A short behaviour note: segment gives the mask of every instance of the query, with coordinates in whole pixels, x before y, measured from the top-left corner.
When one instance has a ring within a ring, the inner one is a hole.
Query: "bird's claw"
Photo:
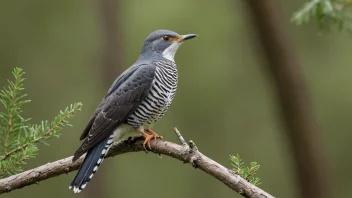
[[[156,140],[158,138],[162,140],[163,138],[164,137],[160,136],[151,130],[149,129],[144,130],[146,131],[146,132],[142,131],[144,132],[139,132],[145,137],[145,141],[143,142],[143,146],[146,152],[148,152],[147,147],[146,149],[146,144],[148,147],[150,151],[151,149],[151,145],[150,141],[153,139]],[[148,134],[149,132],[151,134]],[[148,133],[146,133],[147,131]]]

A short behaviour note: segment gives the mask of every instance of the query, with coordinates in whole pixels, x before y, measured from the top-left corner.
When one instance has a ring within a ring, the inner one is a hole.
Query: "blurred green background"
[[[153,31],[159,29],[170,29],[181,34],[196,33],[199,37],[184,44],[175,57],[179,71],[179,86],[173,105],[166,115],[153,129],[169,141],[177,141],[172,129],[176,125],[186,138],[194,140],[202,153],[230,168],[229,155],[239,153],[247,161],[260,161],[259,175],[263,184],[259,186],[276,197],[289,198],[297,197],[299,192],[292,169],[290,153],[277,110],[274,91],[269,77],[264,70],[262,55],[242,0],[225,0],[221,1],[187,0],[169,1],[163,0],[145,1],[133,0],[117,1],[102,9],[101,1],[77,1],[14,0],[0,2],[0,85],[5,85],[7,78],[11,78],[12,67],[22,67],[26,73],[25,86],[32,102],[25,106],[25,117],[33,117],[32,122],[53,118],[61,109],[74,102],[83,102],[83,109],[72,121],[74,128],[64,128],[61,138],[49,140],[50,147],[41,144],[39,156],[34,160],[28,161],[25,170],[72,155],[81,143],[78,139],[83,128],[115,77],[137,60],[144,39]],[[299,27],[289,23],[291,14],[299,8],[304,1],[292,1],[286,0],[282,2],[288,29],[291,33],[307,79],[314,106],[314,111],[321,128],[322,143],[332,171],[335,197],[346,197],[351,191],[352,159],[347,154],[350,150],[351,133],[352,91],[349,87],[351,83],[352,41],[351,35],[333,32],[320,37],[313,24]],[[202,172],[169,157],[139,152],[118,156],[105,161],[94,178],[82,193],[75,195],[68,187],[76,172],[59,176],[2,196],[6,198],[33,196],[38,198],[81,197],[161,197],[242,197],[223,184]],[[116,67],[104,66],[104,53],[116,53]],[[105,11],[109,12],[110,24],[104,27]],[[111,24],[116,25],[113,35],[106,34],[106,28],[112,28]],[[109,43],[113,50],[109,50]]]

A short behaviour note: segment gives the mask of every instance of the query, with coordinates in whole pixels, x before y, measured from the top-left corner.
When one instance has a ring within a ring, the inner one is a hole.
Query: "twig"
[[[81,107],[81,105],[77,105],[76,107],[72,108],[72,110],[68,112],[66,116],[62,117],[58,123],[52,127],[46,132],[44,134],[45,136],[50,135],[52,131],[56,129],[60,124],[69,118],[70,118],[71,115]]]
[[[179,142],[180,142],[182,146],[187,146],[187,144],[183,137],[176,127],[174,127],[174,131],[179,140]]]
[[[199,152],[194,143],[192,148],[185,143],[184,139],[178,130],[174,129],[179,138],[181,145],[161,140],[155,140],[151,141],[151,145],[153,152],[169,156],[184,162],[189,163],[212,176],[243,196],[253,198],[275,198],[261,189],[253,185],[235,173],[234,171],[230,170]],[[72,156],[67,158],[50,163],[41,166],[7,178],[0,180],[0,194],[31,185],[50,178],[56,176],[73,171],[78,169],[83,160],[83,156],[72,164]],[[107,157],[118,155],[129,152],[144,151],[142,144],[144,140],[137,140],[132,146],[129,140],[125,140],[118,143],[114,144],[107,154]],[[66,186],[62,186],[62,188],[66,188]]]
[[[6,134],[5,147],[5,153],[8,153],[9,141],[10,134],[12,130],[13,124],[13,112],[9,112],[11,111],[7,112],[9,113],[9,119],[8,123],[9,123],[8,129]],[[14,91],[11,95],[11,107],[13,108],[15,105],[16,91]],[[17,74],[16,75],[16,79],[15,81],[14,88],[15,90],[17,86],[18,87],[19,82],[18,78],[19,78]],[[11,109],[10,107],[9,109]]]
[[[54,126],[50,128],[47,132],[44,133],[44,136],[43,136],[36,138],[29,142],[20,146],[19,146],[11,151],[7,152],[0,160],[1,161],[5,160],[7,158],[14,153],[18,151],[22,150],[27,147],[27,146],[39,141],[43,139],[45,138],[43,137],[50,135],[51,132],[55,129],[63,122],[69,118],[74,112],[75,111],[81,106],[79,105],[78,105],[74,108],[65,116]]]

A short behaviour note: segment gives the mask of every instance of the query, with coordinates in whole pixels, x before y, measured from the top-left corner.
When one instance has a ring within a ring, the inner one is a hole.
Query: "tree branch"
[[[241,194],[242,196],[250,198],[274,198],[274,197],[240,177],[236,172],[226,168],[218,163],[199,152],[193,141],[191,141],[187,145],[179,132],[175,127],[175,132],[181,143],[181,145],[165,141],[159,140],[151,141],[151,145],[153,153],[163,154],[193,165],[193,167],[198,168],[214,177],[235,191]],[[66,173],[66,174],[70,172],[78,169],[84,158],[82,157],[72,164],[72,156],[67,158],[50,163],[41,166],[4,179],[0,180],[0,194],[34,184],[36,184],[41,181]],[[132,145],[130,140],[125,140],[114,144],[108,152],[107,157],[110,157],[130,152],[144,151],[142,144],[143,140],[138,139]]]

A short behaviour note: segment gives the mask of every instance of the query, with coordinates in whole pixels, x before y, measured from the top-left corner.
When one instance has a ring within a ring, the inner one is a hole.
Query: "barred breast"
[[[146,129],[150,127],[161,119],[161,118],[166,112],[170,106],[173,99],[175,95],[177,87],[178,75],[176,65],[174,62],[167,60],[160,60],[153,63],[156,66],[155,75],[151,88],[147,96],[141,103],[133,113],[127,118],[127,123],[135,128],[142,126]]]

